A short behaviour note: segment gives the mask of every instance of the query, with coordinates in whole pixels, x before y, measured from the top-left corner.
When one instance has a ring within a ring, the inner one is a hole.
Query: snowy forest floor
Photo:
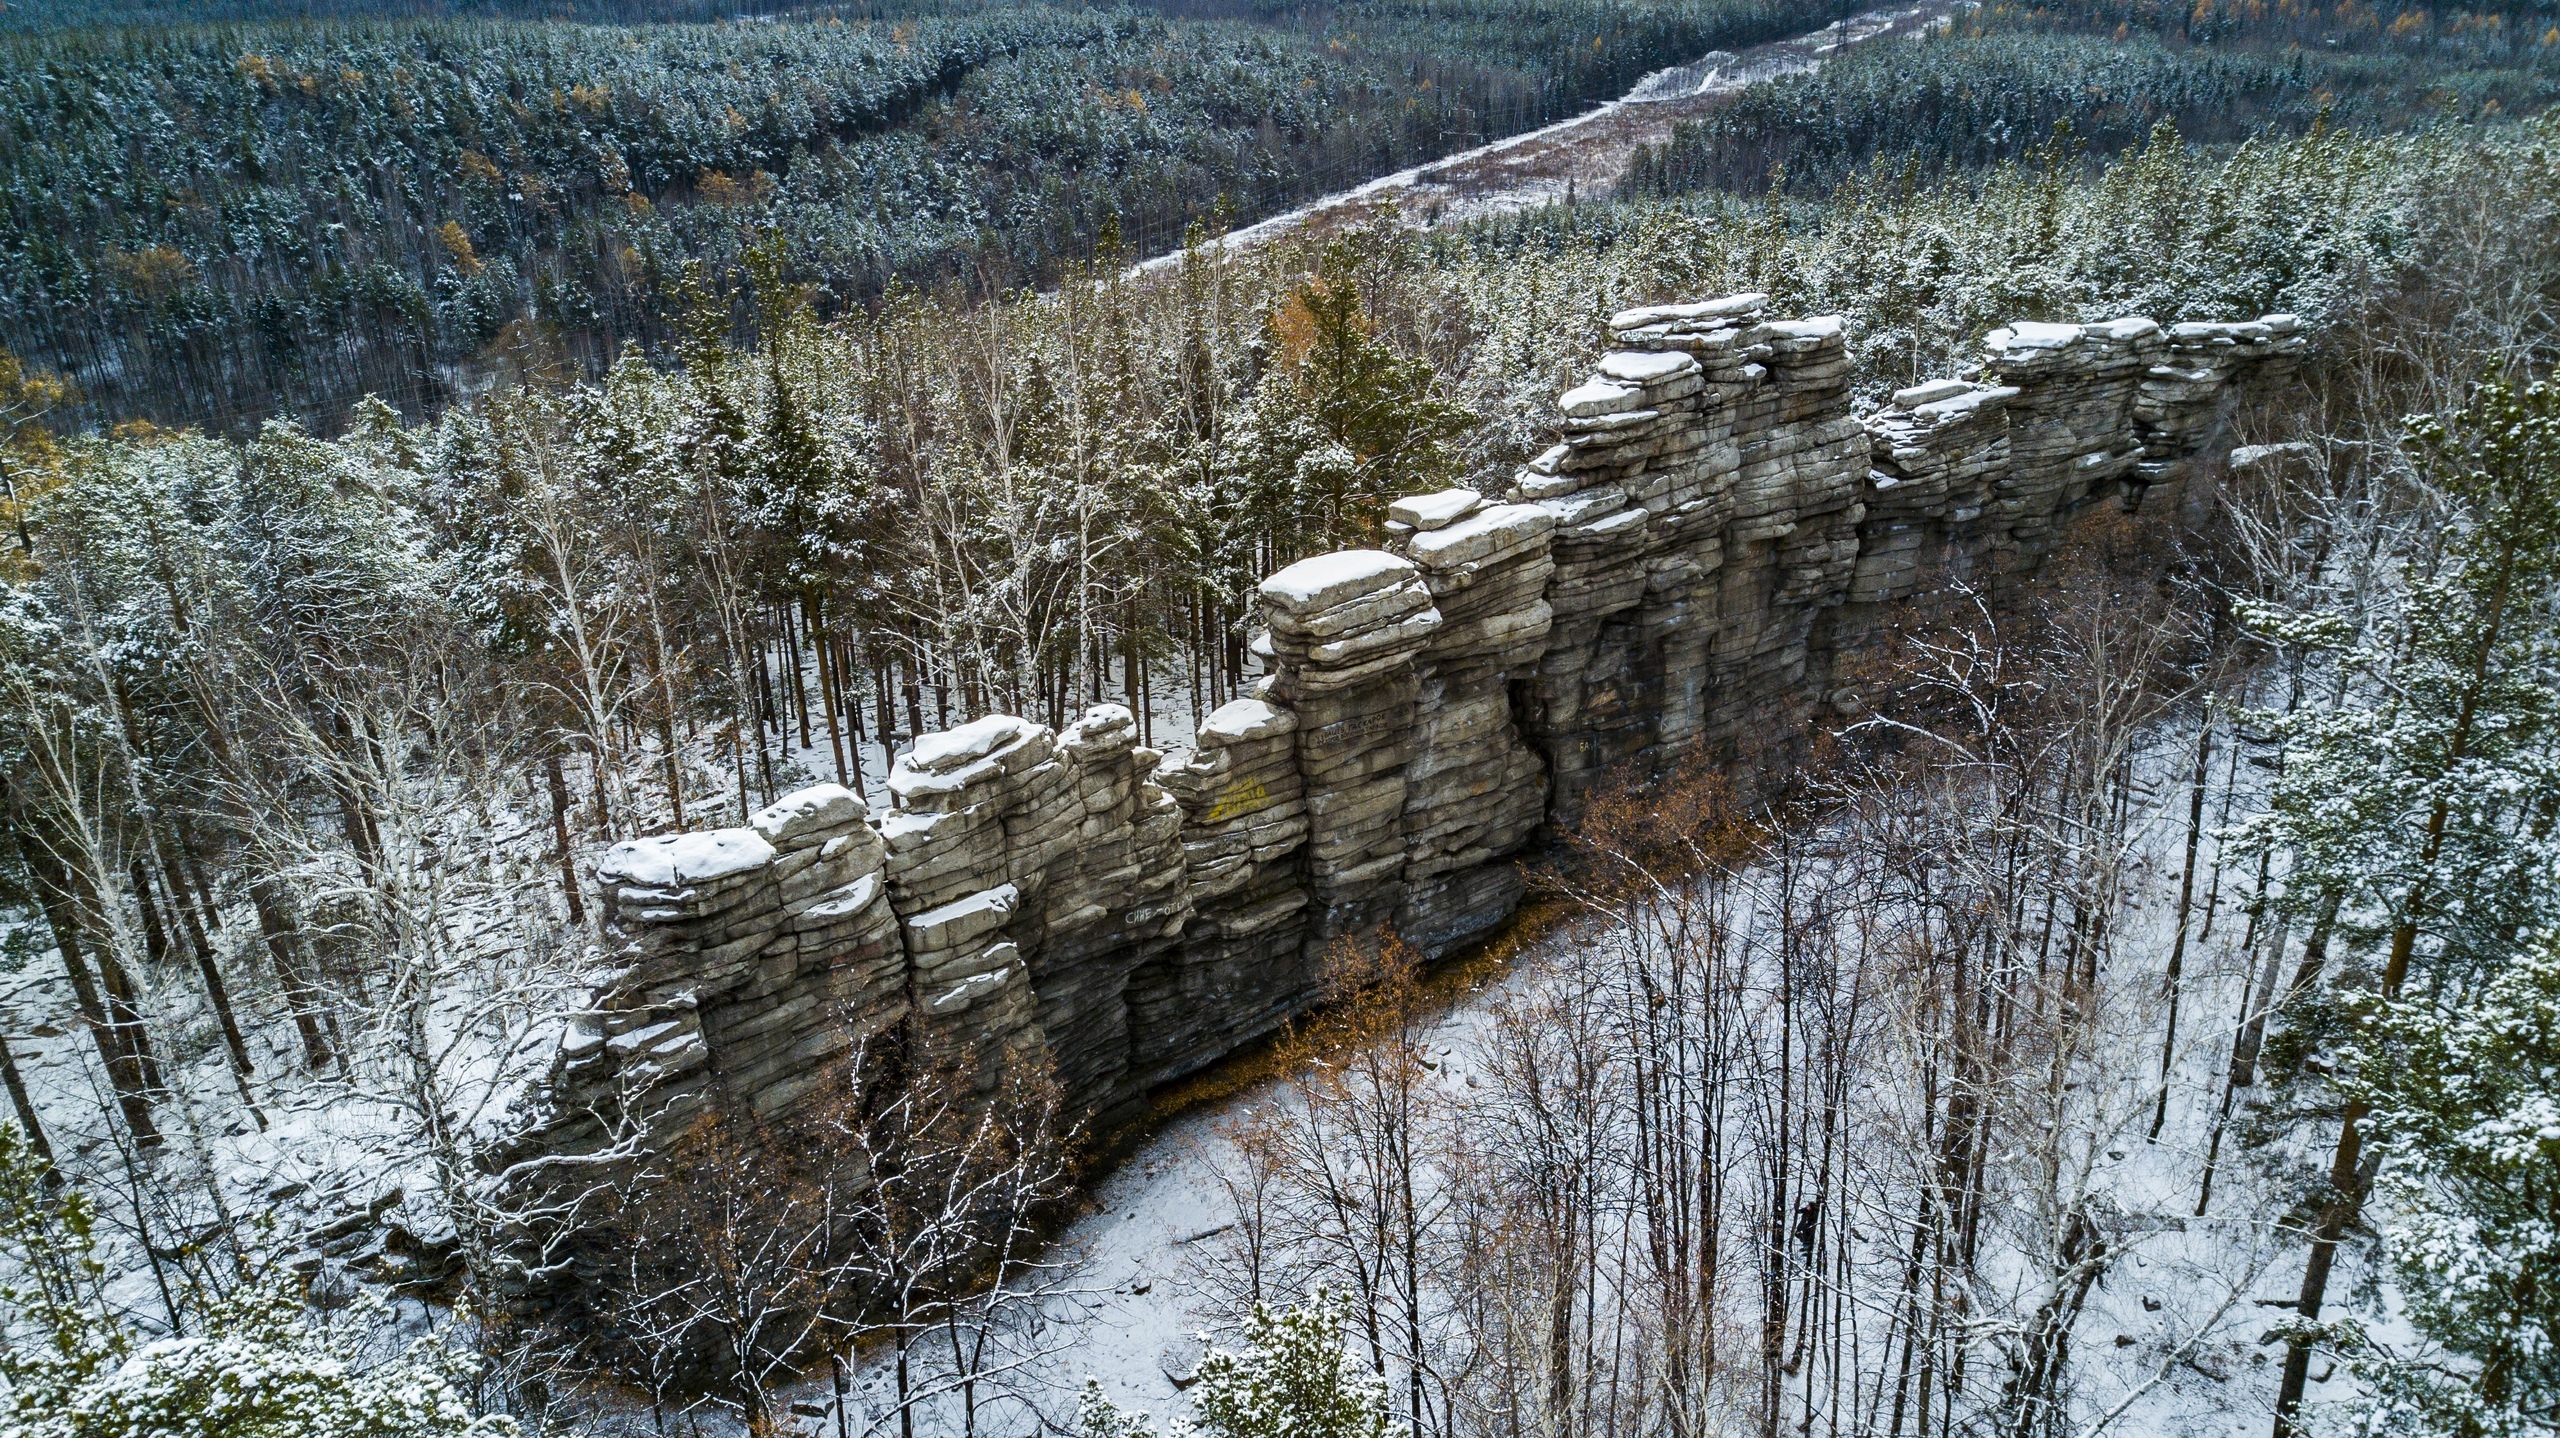
[[[2307,1128],[2251,1151],[2238,1135],[2264,1088],[2239,1095],[2206,1218],[2192,1215],[2253,964],[2248,906],[2255,876],[2217,854],[2214,825],[2250,811],[2272,754],[2223,727],[2214,739],[2178,1043],[2162,1134],[2146,1142],[2162,1024],[2161,964],[2173,937],[2195,731],[2181,724],[2148,737],[2136,765],[2133,873],[2108,977],[2113,1006],[2098,1068],[2132,1076],[2094,1183],[2131,1231],[2074,1328],[2076,1433],[2253,1434],[2265,1423],[2281,1346],[2260,1342],[2299,1279],[2300,1239],[2277,1224],[2316,1167]],[[1234,1261],[1236,1126],[1291,1100],[1289,1077],[1250,1053],[1162,1106],[1170,1116],[1105,1170],[1045,1261],[1040,1297],[1005,1333],[1004,1399],[981,1416],[1003,1429],[1067,1423],[1088,1375],[1122,1405],[1179,1414],[1202,1347],[1197,1335],[1233,1333],[1215,1270]],[[351,1079],[297,1073],[279,1014],[257,1014],[263,1130],[244,1116],[207,1013],[164,1012],[157,1027],[193,1040],[171,1056],[180,1093],[169,1161],[212,1172],[231,1212],[108,1212],[114,1300],[146,1321],[163,1306],[136,1236],[240,1222],[271,1226],[284,1243],[361,1211],[430,1235],[442,1225],[434,1173],[391,1065],[378,1054]],[[0,979],[0,1017],[50,1129],[114,1193],[120,1142],[105,1118],[95,1057],[68,1023],[59,958],[44,952]],[[1438,1085],[1457,1106],[1476,1088],[1496,1010],[1582,964],[1607,933],[1567,921],[1518,946],[1505,963],[1465,964],[1434,987],[1445,1003],[1425,1043]],[[523,1058],[544,1051],[537,1032],[512,1027],[516,1057],[464,1047],[449,1059],[457,1089],[494,1100],[474,1118],[491,1124]],[[552,903],[541,824],[512,826],[524,852],[494,861],[524,903]],[[858,1364],[848,1430],[886,1432],[891,1375],[877,1354]],[[823,734],[804,750],[790,734],[777,747],[778,787],[836,777]],[[704,783],[687,807],[694,825],[730,822],[740,799],[709,784],[722,772],[710,750],[687,758]],[[2343,1283],[2380,1335],[2392,1333],[2389,1292],[2369,1282],[2352,1246]],[[1191,695],[1169,683],[1154,698],[1158,746],[1179,748],[1189,731]],[[810,1432],[838,1431],[824,1366],[790,1395]],[[487,949],[491,991],[507,987],[501,967],[568,982],[576,965]],[[226,915],[224,945],[247,968],[256,925],[245,911]],[[962,1431],[957,1413],[926,1409],[918,1432]],[[495,939],[516,931],[490,913],[458,921]],[[2326,1360],[2314,1365],[2311,1401],[2337,1397]],[[874,743],[863,768],[875,795],[888,758]],[[406,1329],[441,1321],[441,1313],[408,1299]],[[727,1420],[703,1409],[689,1416],[703,1434],[725,1432]],[[183,986],[163,986],[158,997],[180,1008],[196,1002]],[[1858,1084],[1890,1089],[1895,1079],[1867,1072]]]
[[[2114,1254],[2070,1335],[2075,1373],[2063,1433],[2119,1432],[2177,1438],[2263,1433],[2284,1349],[2265,1335],[2291,1308],[2304,1257],[2299,1232],[2280,1223],[2318,1164],[2319,1125],[2272,1125],[2273,1138],[2249,1147],[2242,1132],[2267,1103],[2265,1080],[2236,1094],[2204,1217],[2196,1211],[2237,1033],[2264,946],[2247,913],[2256,876],[2217,853],[2214,825],[2247,810],[2273,754],[2223,728],[2216,734],[2186,951],[2183,1005],[2162,1130],[2149,1140],[2164,1018],[2162,963],[2174,939],[2195,730],[2180,726],[2150,736],[2137,763],[2134,876],[2111,963],[2108,1033],[2089,1070],[2124,1077],[2112,1110],[2090,1116],[2092,1191],[2123,1224]],[[1288,1077],[1249,1055],[1241,1079],[1165,1122],[1093,1184],[1086,1209],[1058,1240],[1037,1283],[1047,1295],[1006,1340],[1008,1373],[989,1389],[1007,1395],[979,1416],[1009,1431],[1032,1406],[1044,1425],[1068,1425],[1088,1377],[1121,1407],[1182,1416],[1205,1338],[1232,1341],[1236,1315],[1217,1295],[1231,1290],[1237,1243],[1238,1128],[1258,1113],[1293,1104]],[[1497,1008],[1578,965],[1601,934],[1566,923],[1523,946],[1507,964],[1463,964],[1438,987],[1446,1003],[1424,1044],[1438,1087],[1457,1110],[1479,1086]],[[894,1374],[882,1353],[859,1366],[845,1427],[855,1434],[893,1429]],[[2399,1337],[2395,1299],[2350,1245],[2336,1283],[2379,1338]],[[815,1432],[838,1432],[832,1396],[823,1379],[794,1394]],[[2310,1404],[2347,1397],[2345,1371],[2322,1357],[2313,1364]],[[956,1405],[919,1419],[917,1432],[963,1432]],[[1896,1076],[1868,1071],[1855,1080],[1861,1089],[1892,1088]],[[1868,1294],[1868,1318],[1879,1316],[1890,1294]],[[2017,1274],[2016,1292],[2032,1290],[2033,1275]]]
[[[2253,1434],[2265,1423],[2282,1346],[2260,1342],[2298,1282],[2302,1243],[2278,1224],[2317,1167],[2310,1128],[2248,1150],[2239,1132],[2265,1090],[2241,1091],[2205,1218],[2193,1212],[2255,959],[2248,908],[2255,876],[2217,852],[2215,825],[2251,812],[2273,754],[2223,726],[2215,735],[2175,1061],[2162,1133],[2146,1142],[2163,1020],[2161,965],[2174,936],[2194,729],[2176,724],[2145,739],[2135,766],[2132,876],[2110,964],[2110,1022],[2095,1069],[2128,1075],[2094,1184],[2130,1232],[2074,1328],[2076,1433]],[[1233,1334],[1216,1270],[1233,1263],[1238,1123],[1294,1100],[1268,1053],[1247,1053],[1159,1105],[1166,1118],[1103,1171],[1043,1264],[1040,1298],[1007,1327],[1001,1402],[981,1416],[1003,1430],[1067,1423],[1088,1375],[1122,1405],[1179,1414],[1205,1333]],[[443,1226],[433,1168],[390,1060],[361,1056],[352,1078],[298,1073],[275,994],[252,992],[262,1130],[243,1113],[211,1023],[188,988],[158,988],[159,1031],[186,1037],[171,1066],[183,1098],[169,1126],[176,1142],[158,1160],[214,1173],[229,1212],[108,1211],[105,1256],[115,1270],[114,1301],[147,1322],[163,1305],[136,1237],[240,1222],[270,1226],[283,1247],[360,1211],[430,1235]],[[69,1023],[60,960],[47,951],[0,977],[0,1019],[55,1140],[114,1195],[121,1143],[105,1116],[95,1055]],[[1547,923],[1498,963],[1476,960],[1443,974],[1433,989],[1444,1004],[1425,1042],[1437,1085],[1456,1108],[1476,1089],[1496,1011],[1585,962],[1609,934],[1570,920]],[[547,1050],[537,1030],[511,1026],[512,1056],[466,1042],[448,1058],[454,1090],[488,1099],[476,1123],[495,1124],[514,1073]],[[512,932],[489,901],[456,921],[489,944],[464,943],[491,976],[463,994],[498,992],[530,973],[568,985],[577,963],[499,952]],[[552,904],[543,825],[528,817],[493,868],[515,880],[515,903]],[[734,821],[740,799],[708,744],[687,757],[697,783],[687,816],[696,827]],[[878,1354],[857,1365],[849,1432],[887,1432],[891,1376]],[[805,749],[791,732],[774,745],[777,788],[836,778],[823,732]],[[1187,741],[1194,699],[1182,683],[1163,682],[1151,699],[1159,747]],[[2389,1291],[2369,1282],[2351,1245],[2341,1282],[2379,1335],[2392,1334]],[[825,1366],[790,1394],[810,1432],[837,1432]],[[243,971],[253,965],[256,925],[244,904],[225,916],[223,943]],[[875,742],[864,757],[864,788],[876,796],[889,760]],[[918,1432],[963,1431],[957,1414],[926,1408]],[[2313,1366],[2312,1402],[2338,1397],[2325,1359]],[[440,1312],[408,1299],[405,1329],[442,1321]],[[698,1432],[722,1433],[727,1420],[697,1409]],[[1889,1091],[1896,1079],[1869,1071],[1857,1083]],[[652,762],[644,752],[631,780],[645,786]]]

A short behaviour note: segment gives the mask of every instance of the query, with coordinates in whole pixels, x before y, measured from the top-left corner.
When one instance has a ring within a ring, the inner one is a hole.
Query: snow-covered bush
[[[1249,1315],[1242,1349],[1212,1348],[1200,1366],[1196,1422],[1176,1419],[1167,1428],[1171,1438],[1377,1438],[1407,1431],[1388,1417],[1385,1380],[1346,1349],[1343,1340],[1344,1311],[1340,1302],[1318,1287],[1303,1304],[1283,1311],[1258,1303]],[[1097,1382],[1089,1380],[1078,1405],[1077,1430],[1082,1438],[1154,1438],[1147,1414],[1121,1409],[1103,1395]]]

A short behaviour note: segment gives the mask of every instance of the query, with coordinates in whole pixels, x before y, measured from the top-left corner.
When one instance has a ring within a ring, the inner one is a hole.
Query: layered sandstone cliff
[[[923,738],[898,761],[884,810],[830,784],[792,794],[744,827],[618,844],[598,868],[615,968],[571,1026],[519,1152],[591,1149],[645,1095],[647,1124],[665,1132],[720,1101],[775,1115],[803,1101],[871,1033],[963,1045],[990,1061],[1045,1050],[1073,1108],[1105,1124],[1135,1111],[1149,1090],[1231,1052],[1315,1002],[1325,947],[1385,924],[1434,955],[1492,933],[1519,904],[1515,857],[1575,806],[1604,767],[1695,754],[1738,762],[1804,733],[1840,646],[1873,609],[1949,584],[2033,573],[2074,513],[2102,499],[2191,515],[2205,501],[2244,386],[2282,376],[2303,344],[2289,316],[2223,325],[2017,324],[1992,333],[1976,375],[1905,388],[1874,414],[1851,413],[1846,329],[1838,319],[1770,320],[1758,295],[1618,314],[1613,354],[1559,402],[1558,440],[1497,495],[1458,489],[1397,502],[1382,548],[1318,555],[1263,581],[1260,693],[1208,715],[1193,750],[1162,756],[1140,747],[1127,709],[1100,704],[1062,731],[1003,715]]]

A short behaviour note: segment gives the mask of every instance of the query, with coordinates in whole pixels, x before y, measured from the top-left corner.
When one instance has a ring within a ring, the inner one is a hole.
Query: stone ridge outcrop
[[[1992,332],[1973,374],[1905,388],[1874,414],[1851,413],[1847,327],[1837,318],[1769,319],[1757,294],[1619,313],[1597,374],[1559,399],[1558,440],[1495,495],[1459,489],[1397,501],[1381,547],[1314,556],[1263,581],[1258,692],[1207,715],[1192,750],[1163,756],[1139,746],[1126,708],[1098,704],[1062,732],[1004,715],[921,738],[896,764],[883,810],[829,784],[790,795],[743,827],[617,844],[598,867],[613,969],[575,1016],[517,1152],[572,1153],[604,1144],[609,1118],[635,1111],[666,1133],[720,1100],[777,1115],[804,1101],[867,1034],[962,1045],[995,1062],[1044,1048],[1071,1106],[1106,1125],[1136,1112],[1148,1091],[1233,1051],[1316,1001],[1326,946],[1387,924],[1429,954],[1449,953],[1503,924],[1522,894],[1513,858],[1576,807],[1603,768],[1682,755],[1765,763],[1805,732],[1837,657],[1886,605],[1955,583],[2033,574],[2077,512],[2103,499],[2197,515],[2211,488],[2244,387],[2286,375],[2304,343],[2289,315],[2231,324],[2017,324]]]

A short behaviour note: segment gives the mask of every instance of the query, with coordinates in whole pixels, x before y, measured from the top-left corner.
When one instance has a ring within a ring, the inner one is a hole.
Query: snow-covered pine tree
[[[278,1265],[250,1275],[234,1289],[188,1306],[182,1332],[157,1339],[134,1330],[109,1304],[94,1247],[95,1214],[83,1193],[50,1185],[51,1165],[36,1156],[15,1124],[0,1121],[0,1268],[13,1276],[0,1290],[0,1438],[94,1438],[143,1433],[216,1433],[228,1438],[501,1438],[519,1431],[511,1418],[474,1415],[462,1389],[473,1361],[435,1337],[386,1347],[375,1324],[323,1321],[306,1307],[300,1277]]]
[[[2348,1432],[2404,1438],[2470,1438],[2551,1433],[2560,1402],[2560,934],[2545,933],[2470,1000],[2449,1006],[2410,1002],[2371,1006],[2347,1048],[2358,1062],[2348,1090],[2371,1110],[2368,1139],[2381,1160],[2376,1182],[2382,1247],[2423,1345],[2400,1352],[2349,1331],[2354,1367],[2369,1393],[2351,1407]]]
[[[1170,1438],[1281,1438],[1388,1438],[1408,1431],[1389,1417],[1386,1380],[1344,1347],[1345,1307],[1320,1286],[1301,1304],[1283,1311],[1257,1303],[1249,1316],[1241,1349],[1212,1348],[1201,1364],[1195,1403],[1199,1421],[1176,1420],[1167,1427]],[[1076,1429],[1081,1438],[1154,1438],[1147,1414],[1118,1408],[1090,1378],[1079,1400]]]
[[[2289,1048],[2342,1038],[2337,1016],[2373,995],[2395,1003],[2419,968],[2431,994],[2454,998],[2499,976],[2519,936],[2550,923],[2559,895],[2551,834],[2560,810],[2560,632],[2550,608],[2560,569],[2560,385],[2490,375],[2451,418],[2412,417],[2406,444],[2415,472],[2446,510],[2438,563],[2417,565],[2378,622],[2361,627],[2342,613],[2286,613],[2244,605],[2243,619],[2264,634],[2333,657],[2349,698],[2335,707],[2271,720],[2287,749],[2266,813],[2243,828],[2243,846],[2268,848],[2290,860],[2289,892],[2295,905],[2341,904],[2338,928],[2349,963],[2305,999]],[[2311,1198],[2317,1213],[2276,1415],[2277,1438],[2293,1431],[2337,1246],[2361,1211],[2374,1160],[2364,1152],[2367,1101],[2349,1090],[2325,1190]],[[2369,1032],[2351,1048],[2367,1081],[2402,1061]]]

